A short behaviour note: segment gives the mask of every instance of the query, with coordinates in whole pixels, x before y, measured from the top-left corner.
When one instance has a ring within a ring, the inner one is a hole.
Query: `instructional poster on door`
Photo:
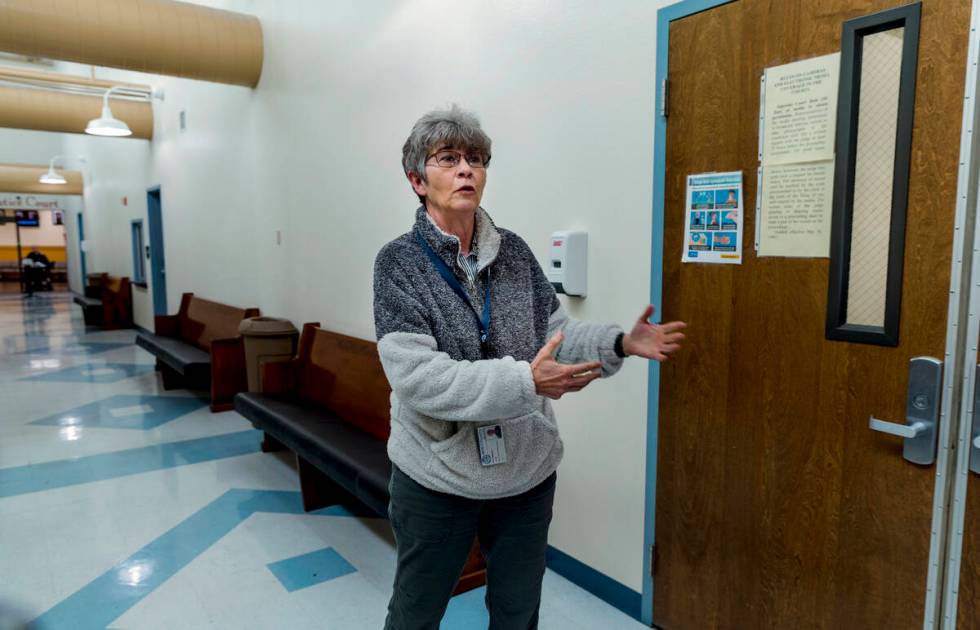
[[[723,264],[740,264],[742,260],[743,177],[741,171],[735,172],[695,174],[688,175],[685,214],[685,235],[682,262],[693,262]]]

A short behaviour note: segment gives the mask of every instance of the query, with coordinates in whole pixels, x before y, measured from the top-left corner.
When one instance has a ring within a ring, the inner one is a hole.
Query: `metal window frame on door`
[[[827,339],[890,346],[899,345],[899,326],[905,250],[905,235],[915,95],[921,4],[917,2],[846,21],[843,26],[841,49],[840,84],[837,120],[837,160],[835,165],[834,198],[826,332]],[[857,154],[864,37],[898,28],[905,28],[902,51],[891,205],[886,281],[884,325],[879,327],[848,323],[848,301]]]

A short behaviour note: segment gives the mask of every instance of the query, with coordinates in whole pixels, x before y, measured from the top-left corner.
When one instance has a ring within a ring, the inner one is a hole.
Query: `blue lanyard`
[[[478,315],[476,311],[458,280],[442,259],[438,257],[417,229],[415,233],[416,238],[441,276],[455,293],[460,297],[469,308],[473,314],[478,327],[482,354],[485,358],[488,353],[488,347],[490,316],[490,278],[488,273],[485,285],[485,293],[483,305],[482,318]]]

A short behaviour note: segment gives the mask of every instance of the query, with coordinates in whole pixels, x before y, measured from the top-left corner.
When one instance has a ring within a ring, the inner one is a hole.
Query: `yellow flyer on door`
[[[723,264],[742,264],[743,178],[741,170],[736,172],[695,174],[687,176],[684,249],[681,262],[693,262]]]

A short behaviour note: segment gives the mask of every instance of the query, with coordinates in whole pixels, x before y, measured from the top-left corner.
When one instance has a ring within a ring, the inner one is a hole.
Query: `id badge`
[[[490,466],[505,463],[507,459],[505,444],[501,424],[480,426],[476,428],[477,437],[480,454],[480,461],[483,466]]]

